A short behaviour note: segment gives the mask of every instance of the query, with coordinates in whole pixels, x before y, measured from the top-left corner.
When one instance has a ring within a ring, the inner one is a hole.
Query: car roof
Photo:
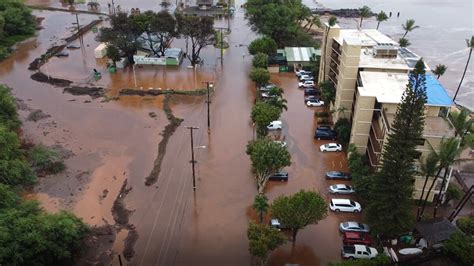
[[[350,188],[350,186],[343,184],[336,184],[335,186],[338,188]]]
[[[348,225],[348,227],[360,227],[361,224],[363,227],[363,224],[355,221],[348,221],[346,222]]]
[[[342,204],[349,203],[350,203],[351,200],[349,199],[333,199],[330,201],[332,201],[337,204],[338,203]]]

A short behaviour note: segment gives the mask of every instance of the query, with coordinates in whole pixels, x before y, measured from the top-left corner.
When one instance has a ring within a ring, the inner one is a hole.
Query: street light
[[[210,102],[211,104],[210,97],[210,89],[213,88],[214,84],[208,81],[206,82],[202,82],[204,83],[208,84],[207,85],[207,118],[208,134],[210,134],[211,129],[210,128]]]

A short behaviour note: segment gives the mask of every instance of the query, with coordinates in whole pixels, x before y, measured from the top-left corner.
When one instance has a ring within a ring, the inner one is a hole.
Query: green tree
[[[255,124],[257,129],[257,135],[260,139],[267,135],[267,126],[273,121],[278,119],[281,113],[281,109],[270,104],[265,102],[258,102],[252,107],[251,118]]]
[[[113,62],[113,66],[116,67],[116,62],[120,60],[121,58],[119,48],[118,50],[115,46],[109,45],[107,45],[106,50],[106,56]]]
[[[388,20],[388,16],[387,15],[384,11],[380,11],[377,15],[376,18],[377,22],[377,26],[376,28],[378,31],[381,22],[387,21]]]
[[[251,55],[255,55],[259,53],[261,53],[265,54],[269,56],[276,54],[277,50],[277,44],[272,38],[263,36],[265,37],[258,38],[254,40],[249,44],[248,48],[249,52]]]
[[[429,179],[434,177],[437,170],[438,170],[438,166],[439,160],[437,154],[434,152],[430,152],[426,158],[421,158],[420,163],[420,170],[421,168],[420,174],[425,177],[424,183],[422,189],[420,197],[418,202],[417,217],[418,218],[420,214],[422,202],[423,202],[423,198],[425,193],[425,189]]]
[[[165,49],[169,48],[174,38],[178,37],[179,35],[176,19],[167,11],[165,10],[157,13],[152,21],[150,26],[151,30],[156,37],[159,45],[159,54],[163,57],[165,54]]]
[[[339,118],[337,122],[336,122],[334,126],[334,130],[337,134],[339,142],[345,147],[349,144],[351,129],[351,125],[350,121],[346,118]]]
[[[206,16],[177,16],[178,30],[181,34],[181,35],[190,40],[191,48],[191,53],[187,55],[193,67],[201,61],[200,54],[201,50],[205,47],[214,43],[214,33],[215,31],[213,27],[214,21],[212,17]]]
[[[17,0],[2,0],[0,3],[0,14],[3,19],[3,28],[2,26],[3,35],[7,37],[31,35],[35,32],[35,21],[30,9],[22,2]]]
[[[408,39],[404,38],[400,38],[399,41],[399,46],[402,47],[408,47],[410,44],[411,46],[411,44]]]
[[[331,102],[334,102],[335,98],[335,89],[333,85],[329,80],[324,80],[326,81],[322,81],[319,83],[319,87],[321,91],[321,96],[326,106],[329,106]]]
[[[272,215],[288,228],[292,230],[292,237],[293,245],[295,244],[298,231],[311,224],[316,224],[327,215],[327,205],[323,198],[320,195],[313,191],[300,190],[300,191],[293,195],[289,196],[280,196],[274,200],[271,206]]]
[[[265,266],[268,259],[269,253],[277,248],[281,245],[286,241],[285,236],[282,235],[277,229],[269,227],[268,225],[250,223],[247,231],[247,235],[249,240],[249,252],[260,260],[260,265]]]
[[[360,23],[359,25],[360,29],[362,27],[362,23],[364,18],[367,18],[372,16],[372,12],[370,8],[369,7],[364,5],[362,8],[359,8]]]
[[[440,76],[444,75],[445,71],[446,73],[447,68],[446,66],[442,64],[438,64],[438,66],[437,64],[434,70],[432,70],[433,74],[435,74],[437,77],[438,80],[440,77]]]
[[[0,147],[2,147],[0,150],[0,183],[6,184],[11,186],[33,184],[36,178],[28,165],[24,160],[23,154],[20,149],[20,142],[17,135],[13,132],[9,131],[1,126],[0,129]]]
[[[448,124],[455,129],[455,136],[461,138],[461,144],[464,144],[464,138],[469,131],[471,131],[474,124],[474,120],[470,117],[470,111],[467,109],[463,108],[462,107],[460,112],[454,111],[449,114],[451,123]]]
[[[452,184],[447,187],[446,194],[445,202],[446,204],[448,203],[452,200],[460,200],[462,196],[462,192],[461,191],[456,185]]]
[[[323,27],[319,16],[315,15],[310,15],[307,19],[306,24],[302,27],[307,31],[305,32],[309,32],[311,29],[313,25],[315,25],[319,28]]]
[[[461,231],[468,235],[474,235],[474,216],[463,216],[465,217],[460,217],[460,218],[456,220],[456,224]]]
[[[337,22],[337,17],[333,16],[331,16],[328,21],[328,26],[325,30],[324,53],[323,52],[324,58],[327,58],[328,52],[328,37],[331,26],[332,27],[336,25],[338,21]],[[323,73],[322,80],[319,82],[326,81],[325,73],[326,67],[326,59],[323,59]]]
[[[291,156],[287,149],[281,145],[273,141],[266,138],[261,138],[254,141],[249,142],[246,153],[250,156],[250,159],[252,163],[252,167],[255,173],[255,177],[257,184],[258,193],[263,195],[265,188],[266,184],[270,176],[274,173],[278,172],[284,167],[291,165]]]
[[[375,183],[371,186],[370,197],[377,200],[371,200],[367,207],[367,219],[371,225],[375,232],[385,235],[396,235],[405,231],[410,228],[414,218],[411,213],[412,205],[413,185],[416,173],[414,165],[419,154],[416,149],[423,135],[424,123],[425,119],[424,108],[427,98],[426,94],[425,73],[425,65],[421,58],[416,64],[414,69],[409,74],[409,82],[399,105],[382,154],[382,163],[380,171],[374,175],[373,182]]]
[[[15,207],[20,201],[20,196],[12,190],[9,186],[2,184],[0,184],[0,210]]]
[[[370,186],[372,185],[372,181],[370,175],[369,168],[366,161],[365,155],[360,154],[357,150],[355,144],[350,144],[348,150],[349,155],[348,158],[348,167],[351,173],[353,180],[353,184],[354,188],[359,196],[365,201],[371,200],[369,194],[371,190]]]
[[[455,101],[463,81],[468,68],[468,67],[473,49],[474,49],[474,36],[471,36],[470,41],[468,38],[466,41],[467,46],[469,50],[468,58],[464,69],[463,74],[460,81],[457,89],[453,98],[453,101]]]
[[[267,211],[269,206],[267,197],[263,194],[257,194],[255,197],[253,205],[254,210],[259,214],[259,217],[260,223],[263,223],[263,216]]]
[[[419,28],[419,26],[415,25],[415,20],[411,19],[409,19],[404,23],[406,24],[402,24],[402,27],[405,32],[403,36],[402,37],[403,40],[407,34],[417,28]]]
[[[144,26],[138,19],[134,19],[132,15],[128,16],[126,13],[118,12],[117,14],[110,16],[110,27],[105,27],[101,28],[97,38],[98,41],[106,43],[119,49],[127,57],[129,62],[134,63],[133,56],[136,52],[139,45],[138,37],[143,33]]]
[[[474,245],[474,237],[466,235],[458,231],[452,234],[450,238],[443,243],[444,250],[448,256],[456,260],[461,265],[474,265],[474,252],[471,251]]]
[[[28,202],[20,204],[18,207],[4,210],[0,213],[0,254],[0,263],[7,265],[56,265],[60,262],[72,259],[72,252],[80,247],[82,239],[88,229],[82,221],[71,214],[66,212],[61,212],[54,214],[47,214],[41,210],[37,202]]]
[[[0,124],[10,130],[16,130],[20,127],[21,123],[18,117],[17,112],[15,101],[14,97],[12,96],[9,88],[3,85],[0,85]]]
[[[249,74],[250,79],[254,82],[256,83],[257,88],[266,84],[267,84],[270,79],[270,74],[268,70],[263,68],[252,68],[252,69]]]
[[[268,65],[268,55],[260,52],[256,54],[255,54],[253,59],[252,61],[253,67],[257,68],[261,68],[266,69]]]
[[[283,89],[282,89],[278,87],[273,87],[268,93],[269,98],[265,100],[265,102],[273,106],[278,108],[280,110],[280,114],[283,110],[288,110],[287,104],[287,100],[283,98]]]

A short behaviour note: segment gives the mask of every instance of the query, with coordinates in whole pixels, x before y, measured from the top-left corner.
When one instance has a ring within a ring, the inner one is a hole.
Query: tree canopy
[[[15,130],[19,128],[21,124],[17,114],[17,111],[14,97],[12,96],[8,87],[0,85],[0,124],[10,130]]]
[[[257,137],[261,138],[265,137],[267,133],[267,127],[271,122],[276,120],[280,117],[281,109],[270,104],[265,102],[257,102],[253,107],[251,113],[251,119],[255,124],[257,131]]]
[[[323,198],[318,193],[311,191],[300,190],[300,191],[293,195],[289,196],[280,196],[274,200],[271,206],[272,216],[276,218],[287,228],[291,229],[293,233],[293,243],[295,243],[298,231],[308,225],[317,223],[327,215],[327,205]]]
[[[379,172],[375,174],[373,179],[374,183],[370,192],[371,201],[369,203],[367,209],[367,218],[375,232],[385,235],[396,235],[405,231],[410,228],[414,218],[411,212],[414,179],[417,173],[414,166],[415,160],[419,158],[419,153],[416,149],[422,139],[425,119],[424,106],[427,100],[425,78],[425,65],[421,58],[416,64],[414,70],[409,73],[409,82],[403,95],[397,110],[394,121],[389,132],[386,144],[382,154],[381,164],[381,168]]]
[[[268,225],[250,223],[247,232],[249,243],[249,252],[256,257],[260,259],[261,265],[265,265],[268,258],[269,253],[284,243],[286,240],[285,236],[280,233],[277,229],[269,227]]]
[[[6,57],[10,53],[10,48],[13,44],[30,36],[35,32],[35,22],[30,9],[25,5],[23,1],[17,0],[2,0],[0,3],[0,60]]]
[[[271,140],[266,138],[260,138],[256,140],[248,143],[246,152],[250,157],[252,163],[252,167],[255,173],[255,178],[257,183],[258,193],[263,194],[267,182],[270,176],[274,173],[278,172],[284,167],[291,165],[291,156],[286,147],[282,147],[282,145]]]
[[[264,68],[252,68],[252,69],[249,74],[250,79],[256,83],[257,87],[267,84],[270,79],[270,74],[268,70]]]
[[[277,51],[277,44],[272,38],[263,36],[265,37],[258,38],[254,40],[249,44],[248,48],[249,52],[251,55],[255,55],[258,53],[263,53],[269,56],[274,55]]]
[[[256,54],[255,54],[253,59],[252,62],[253,67],[258,68],[263,68],[263,69],[267,68],[268,64],[268,55],[260,52]]]
[[[197,64],[201,61],[200,54],[201,50],[205,47],[214,43],[214,33],[215,31],[213,27],[214,21],[212,17],[206,16],[186,16],[179,15],[177,18],[178,26],[178,30],[182,36],[190,41],[191,47],[191,52],[187,56],[193,66]]]

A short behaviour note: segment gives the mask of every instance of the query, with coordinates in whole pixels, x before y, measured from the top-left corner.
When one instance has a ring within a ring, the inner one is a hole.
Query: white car
[[[330,208],[332,211],[339,212],[350,212],[357,213],[362,211],[361,205],[359,203],[349,199],[332,199],[330,203]]]
[[[320,146],[320,151],[323,152],[341,152],[342,150],[342,146],[341,144],[333,143],[327,143],[329,144],[324,144]]]
[[[307,81],[299,82],[299,85],[297,86],[306,88],[310,87],[314,87],[315,86],[314,81],[310,80],[305,80]]]
[[[312,98],[314,99],[309,99],[306,103],[307,106],[310,107],[320,107],[324,105],[324,101],[322,101],[316,98]]]
[[[344,222],[341,222],[339,226],[339,230],[342,232],[364,232],[369,233],[370,231],[370,227],[366,224],[361,223],[354,221],[348,221]]]
[[[310,75],[301,75],[299,78],[299,79],[301,82],[309,80],[307,81],[310,81],[314,80],[314,77]]]
[[[282,128],[282,122],[280,121],[272,121],[267,127],[268,130],[281,130]]]
[[[351,186],[343,184],[334,184],[336,185],[331,185],[329,188],[329,192],[332,194],[351,194],[355,193],[354,189]]]
[[[274,142],[281,145],[283,148],[287,147],[287,143],[284,141],[275,140]]]

